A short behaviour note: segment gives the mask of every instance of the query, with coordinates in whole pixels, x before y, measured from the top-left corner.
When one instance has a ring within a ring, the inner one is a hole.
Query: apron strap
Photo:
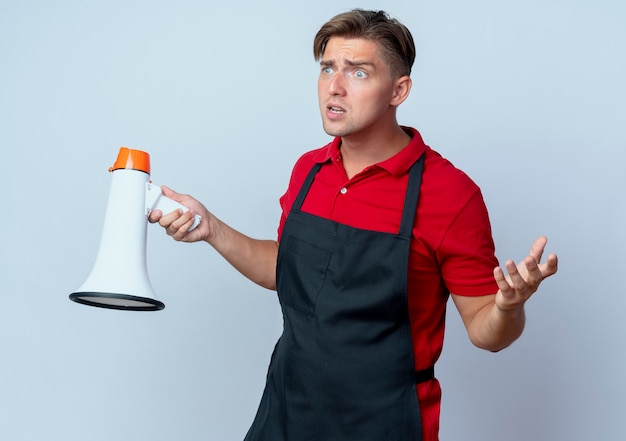
[[[321,167],[322,163],[315,163],[303,183],[294,203],[293,202],[292,210],[299,212],[305,198],[314,179],[316,174]]]
[[[409,178],[401,223],[399,232],[399,236],[411,239],[412,231],[415,219],[418,202],[425,154],[422,154],[418,160],[412,165],[409,174]]]
[[[422,383],[435,378],[434,375],[434,366],[432,366],[428,368],[423,370],[417,371],[415,371],[415,384],[417,384]]]

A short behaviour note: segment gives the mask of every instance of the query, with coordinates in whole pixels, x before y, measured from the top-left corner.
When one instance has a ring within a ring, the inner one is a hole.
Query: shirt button
[[[347,189],[348,188],[344,187],[342,188],[341,188],[340,192],[342,193],[340,194],[345,194],[347,193]]]

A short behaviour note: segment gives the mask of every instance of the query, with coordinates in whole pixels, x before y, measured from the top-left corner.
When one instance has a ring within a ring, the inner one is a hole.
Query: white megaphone
[[[87,279],[77,291],[69,295],[70,299],[81,304],[119,310],[154,311],[163,309],[165,305],[157,299],[148,277],[146,256],[147,218],[152,210],[159,209],[165,214],[177,209],[188,210],[185,206],[162,195],[161,187],[150,183],[150,155],[143,151],[121,147],[116,162],[109,170],[112,174],[111,184],[101,241],[95,263]],[[197,214],[190,230],[196,227],[202,219]]]

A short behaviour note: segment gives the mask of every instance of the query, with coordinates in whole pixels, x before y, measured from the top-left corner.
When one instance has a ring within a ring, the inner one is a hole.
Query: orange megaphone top
[[[130,169],[142,171],[150,175],[150,157],[148,153],[140,150],[129,149],[125,147],[121,147],[114,165],[109,168],[109,172],[120,169]]]

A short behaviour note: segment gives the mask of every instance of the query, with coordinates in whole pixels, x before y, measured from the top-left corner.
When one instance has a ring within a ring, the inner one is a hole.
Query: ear
[[[412,79],[408,76],[402,76],[395,81],[395,85],[394,90],[390,104],[391,105],[396,107],[406,100],[409,95],[412,85]]]

